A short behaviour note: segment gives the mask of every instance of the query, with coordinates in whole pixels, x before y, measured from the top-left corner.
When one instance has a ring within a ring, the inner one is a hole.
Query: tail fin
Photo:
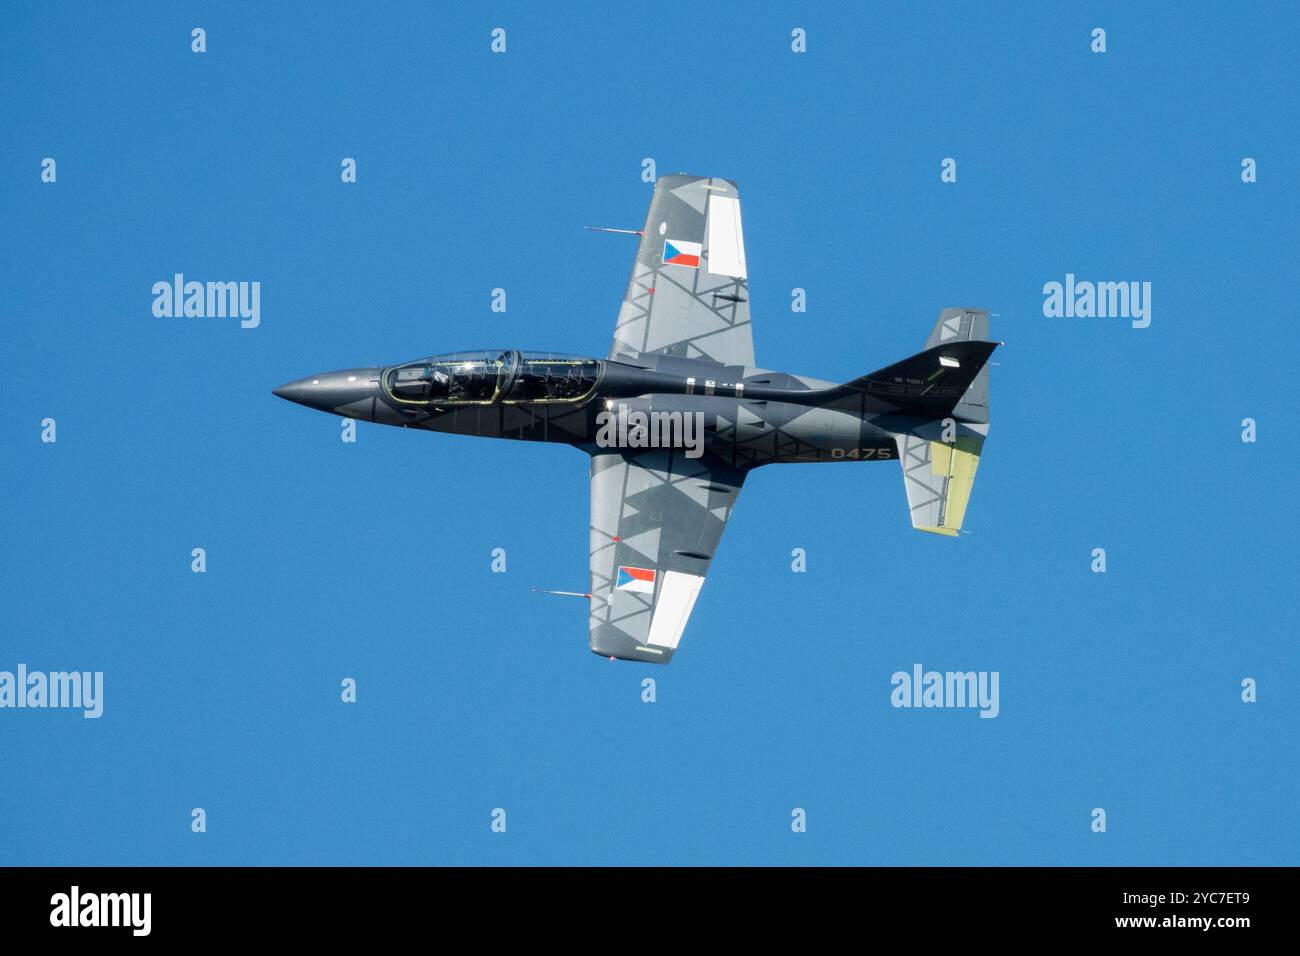
[[[986,363],[998,343],[980,340],[955,340],[934,346],[899,362],[849,382],[843,388],[846,393],[865,393],[873,411],[931,418],[953,417],[975,422],[987,422],[988,397]]]
[[[986,341],[990,339],[989,330],[988,311],[964,308],[944,308],[926,343],[927,349],[944,344],[967,341]],[[978,373],[959,403],[953,409],[954,417],[973,422],[988,422],[989,390],[989,372],[986,364]]]
[[[879,378],[908,363],[935,361],[953,374],[935,379],[936,387],[944,387],[943,402],[949,402],[946,411],[933,390],[922,393],[915,402],[929,405],[934,420],[894,433],[902,468],[912,525],[919,530],[955,537],[961,529],[988,427],[989,375],[987,360],[997,344],[987,341],[989,335],[987,310],[944,308],[929,338],[925,352],[866,378]],[[944,362],[945,356],[959,363],[956,367]]]

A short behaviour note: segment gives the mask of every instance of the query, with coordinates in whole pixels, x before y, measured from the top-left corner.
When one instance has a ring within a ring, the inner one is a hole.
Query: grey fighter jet
[[[390,366],[372,366],[309,376],[273,390],[282,398],[336,415],[407,428],[572,445],[590,456],[590,585],[589,640],[593,653],[615,659],[667,664],[675,653],[742,486],[751,470],[763,464],[900,460],[913,528],[942,535],[959,534],[988,426],[988,359],[998,343],[988,340],[988,312],[976,309],[944,308],[922,352],[844,384],[758,368],[752,339],[746,258],[737,185],[731,180],[675,174],[657,181],[608,356],[603,359],[516,350],[457,352]]]

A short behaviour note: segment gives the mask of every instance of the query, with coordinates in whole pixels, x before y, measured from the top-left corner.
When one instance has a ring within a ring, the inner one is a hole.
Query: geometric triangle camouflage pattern
[[[665,664],[674,657],[748,472],[769,463],[901,460],[912,526],[945,537],[959,534],[990,421],[988,313],[982,309],[944,308],[923,352],[842,384],[757,367],[749,305],[748,271],[739,191],[734,181],[674,174],[656,182],[607,359],[512,349],[444,353],[395,366],[369,366],[310,376],[274,390],[282,398],[336,415],[409,429],[567,444],[590,455],[589,647],[595,653],[619,659]]]

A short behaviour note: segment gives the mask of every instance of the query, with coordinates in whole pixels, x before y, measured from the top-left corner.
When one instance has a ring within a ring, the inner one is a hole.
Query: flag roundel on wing
[[[619,566],[616,583],[616,589],[642,593],[653,593],[656,576],[656,570],[635,567]]]
[[[669,264],[685,266],[691,268],[698,268],[702,251],[702,243],[668,239],[665,242],[662,260],[664,264]]]

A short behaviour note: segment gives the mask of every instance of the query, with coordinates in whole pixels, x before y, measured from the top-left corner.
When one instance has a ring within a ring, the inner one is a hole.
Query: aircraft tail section
[[[931,420],[911,423],[901,418],[894,434],[902,469],[912,527],[926,532],[955,537],[961,530],[988,429],[989,415],[989,358],[997,344],[989,340],[988,312],[983,309],[944,308],[926,343],[926,351],[864,378],[881,389],[917,389],[916,382],[925,383],[899,411],[901,415],[924,415]]]
[[[989,315],[987,310],[963,308],[944,308],[926,343],[926,349],[951,343],[989,340]],[[953,410],[954,417],[972,422],[988,422],[989,390],[989,370],[986,363],[978,372]]]
[[[917,530],[954,537],[960,532],[987,432],[987,425],[931,422],[922,426],[895,434],[912,524]]]
[[[847,383],[842,388],[841,395],[863,394],[867,397],[869,411],[932,418],[950,417],[977,422],[988,422],[988,393],[986,364],[998,343],[982,340],[956,340],[929,347],[924,351]]]

